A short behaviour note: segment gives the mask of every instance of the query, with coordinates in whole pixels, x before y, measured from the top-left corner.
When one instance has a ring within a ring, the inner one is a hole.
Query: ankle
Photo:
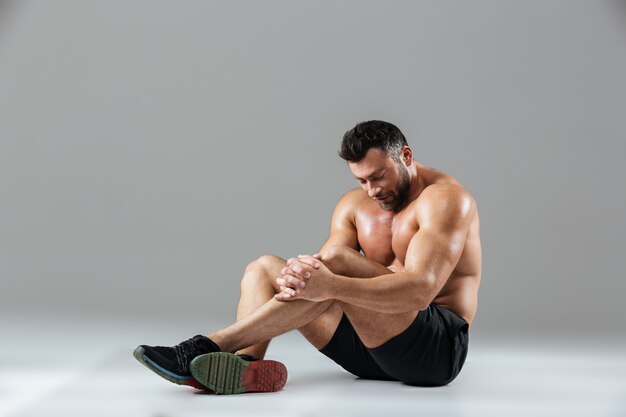
[[[256,360],[260,360],[264,359],[265,353],[264,351],[255,350],[250,348],[246,348],[248,349],[242,349],[235,352],[236,355],[242,357],[250,357],[255,359]]]
[[[254,362],[259,360],[259,359],[251,355],[237,353],[236,356],[248,362]]]
[[[227,343],[227,340],[225,336],[220,333],[222,332],[217,332],[209,334],[208,333],[208,338],[212,340],[220,349],[223,352],[227,352],[231,353],[235,350],[231,350],[230,347],[229,343]]]

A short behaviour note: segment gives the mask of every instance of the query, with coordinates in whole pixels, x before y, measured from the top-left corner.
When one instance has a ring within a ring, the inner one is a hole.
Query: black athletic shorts
[[[359,338],[346,315],[344,314],[331,340],[320,352],[334,361],[349,372],[361,378],[381,380],[398,380],[410,385],[425,386],[441,386],[450,383],[460,372],[467,356],[469,336],[468,332],[469,324],[453,312],[432,303],[427,309],[419,312],[414,322],[403,332],[376,348],[366,348]]]

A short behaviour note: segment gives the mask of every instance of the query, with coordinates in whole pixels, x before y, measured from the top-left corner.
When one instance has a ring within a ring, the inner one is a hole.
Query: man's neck
[[[420,174],[417,165],[416,161],[414,161],[410,168],[411,174],[411,184],[409,192],[409,202],[416,200],[422,192],[426,186],[425,182],[423,178]]]

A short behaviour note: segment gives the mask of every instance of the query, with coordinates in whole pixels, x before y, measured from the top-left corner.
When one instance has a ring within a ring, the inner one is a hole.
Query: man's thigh
[[[384,370],[371,353],[369,348],[381,345],[387,346],[385,342],[407,330],[414,321],[414,316],[408,324],[395,318],[380,316],[377,312],[363,311],[352,311],[349,316],[343,309],[340,303],[333,301],[326,310],[314,321],[299,329],[306,339],[320,351],[350,373],[362,378],[380,380],[396,380],[398,376],[392,376]],[[348,310],[352,306],[344,306]],[[360,323],[354,326],[353,322]],[[381,334],[386,335],[381,338]]]
[[[322,254],[322,260],[327,267],[332,271],[345,276],[372,277],[386,274],[392,272],[383,265],[362,255],[354,249],[343,246],[332,246]],[[333,302],[325,312],[324,312],[313,321],[297,330],[313,345],[319,350],[326,346],[333,336],[344,313],[343,310],[337,302]]]
[[[395,314],[384,313],[367,309],[341,302],[336,302],[345,313],[360,339],[367,348],[373,348],[378,347],[408,329],[415,320],[419,312],[417,311]]]
[[[343,315],[343,311],[336,302],[331,302],[328,309],[325,311],[314,320],[304,326],[299,328],[298,330],[315,348],[319,350],[326,346],[333,336]]]

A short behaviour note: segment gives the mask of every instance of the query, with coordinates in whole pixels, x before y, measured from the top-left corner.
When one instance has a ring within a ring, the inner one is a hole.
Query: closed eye
[[[385,176],[386,172],[382,172],[382,173],[375,177],[374,176],[370,177],[368,177],[370,181],[378,181],[382,179]],[[364,180],[366,179],[356,178],[359,183],[364,184],[368,181]]]

